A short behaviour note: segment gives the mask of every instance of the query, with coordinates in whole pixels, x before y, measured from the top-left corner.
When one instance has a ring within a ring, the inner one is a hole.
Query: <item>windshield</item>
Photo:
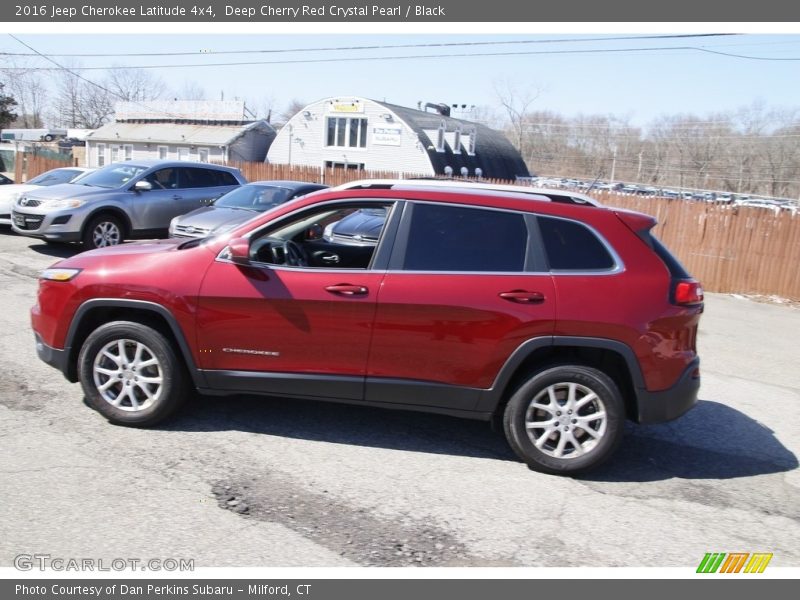
[[[43,186],[50,186],[64,183],[68,183],[84,172],[84,171],[76,169],[55,169],[43,173],[27,182],[29,184]]]
[[[126,163],[116,163],[100,169],[81,178],[76,183],[82,185],[99,187],[104,188],[118,188],[124,185],[133,178],[147,170],[145,167],[133,165]]]
[[[241,208],[261,212],[268,210],[288,200],[292,192],[290,189],[261,185],[248,184],[237,188],[219,198],[214,204],[215,207]]]

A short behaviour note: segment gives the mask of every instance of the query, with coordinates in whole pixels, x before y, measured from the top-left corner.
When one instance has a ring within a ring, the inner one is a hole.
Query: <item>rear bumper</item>
[[[697,403],[700,385],[699,366],[701,361],[697,357],[685,370],[675,385],[666,390],[655,392],[650,392],[646,390],[638,390],[638,424],[652,424],[665,422],[678,418],[689,410]]]

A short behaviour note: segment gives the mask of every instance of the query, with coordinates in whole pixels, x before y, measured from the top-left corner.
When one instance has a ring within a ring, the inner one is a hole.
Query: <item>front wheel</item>
[[[91,406],[115,424],[144,427],[155,425],[173,414],[184,401],[188,391],[187,380],[183,364],[167,338],[155,329],[136,322],[117,321],[103,325],[90,334],[82,346],[78,359],[80,380],[86,397]]]
[[[88,250],[121,244],[124,240],[124,229],[118,218],[110,215],[99,215],[91,220],[85,228],[82,241],[84,248]]]
[[[574,475],[588,471],[602,464],[614,453],[623,436],[625,415],[624,403],[618,388],[614,381],[604,373],[594,368],[574,365],[562,365],[546,369],[533,375],[516,390],[506,406],[504,414],[504,428],[507,440],[517,455],[533,470],[551,474]]]

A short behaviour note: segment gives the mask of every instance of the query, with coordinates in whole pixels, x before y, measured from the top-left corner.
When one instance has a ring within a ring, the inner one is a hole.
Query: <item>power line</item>
[[[321,58],[259,61],[247,61],[204,63],[129,65],[117,65],[109,67],[73,67],[73,71],[89,71],[114,69],[118,70],[135,69],[139,70],[154,69],[201,68],[244,66],[345,63],[354,62],[429,59],[497,57],[547,55],[599,54],[665,51],[690,51],[707,52],[705,48],[690,46],[606,49],[562,50],[506,52],[427,54],[384,56]],[[758,60],[800,61],[800,57],[796,58],[784,58],[750,57],[711,51],[707,51],[713,54],[723,55],[736,58],[750,58]],[[57,69],[45,67],[4,67],[5,71],[54,71],[63,68],[59,66]]]
[[[8,34],[10,37],[40,56],[40,57],[57,66],[59,71],[67,72],[84,82],[122,100],[131,102],[153,112],[157,112],[176,119],[178,116],[166,111],[154,109],[151,107],[138,101],[127,99],[122,95],[76,73],[72,70],[64,66],[47,56],[39,52],[34,48],[25,42],[21,40],[12,34]]]
[[[612,41],[662,39],[677,39],[739,36],[743,34],[731,33],[706,33],[704,34],[680,34],[604,37],[573,39],[568,38],[536,40],[483,41],[473,42],[443,42],[385,45],[347,46],[332,47],[264,49],[246,50],[231,50],[194,52],[154,52],[132,53],[48,53],[48,56],[63,57],[151,57],[215,55],[256,54],[291,53],[296,52],[316,52],[370,50],[437,47],[470,47],[500,45],[540,44],[559,43],[580,43],[600,41]],[[24,53],[0,52],[0,56],[43,56],[38,53]]]

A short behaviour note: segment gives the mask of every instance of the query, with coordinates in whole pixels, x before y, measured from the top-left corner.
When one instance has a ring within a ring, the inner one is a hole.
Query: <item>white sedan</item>
[[[12,184],[0,186],[0,225],[11,225],[11,208],[18,197],[22,194],[37,188],[72,182],[93,169],[78,167],[66,167],[49,170],[35,177],[23,184]]]

